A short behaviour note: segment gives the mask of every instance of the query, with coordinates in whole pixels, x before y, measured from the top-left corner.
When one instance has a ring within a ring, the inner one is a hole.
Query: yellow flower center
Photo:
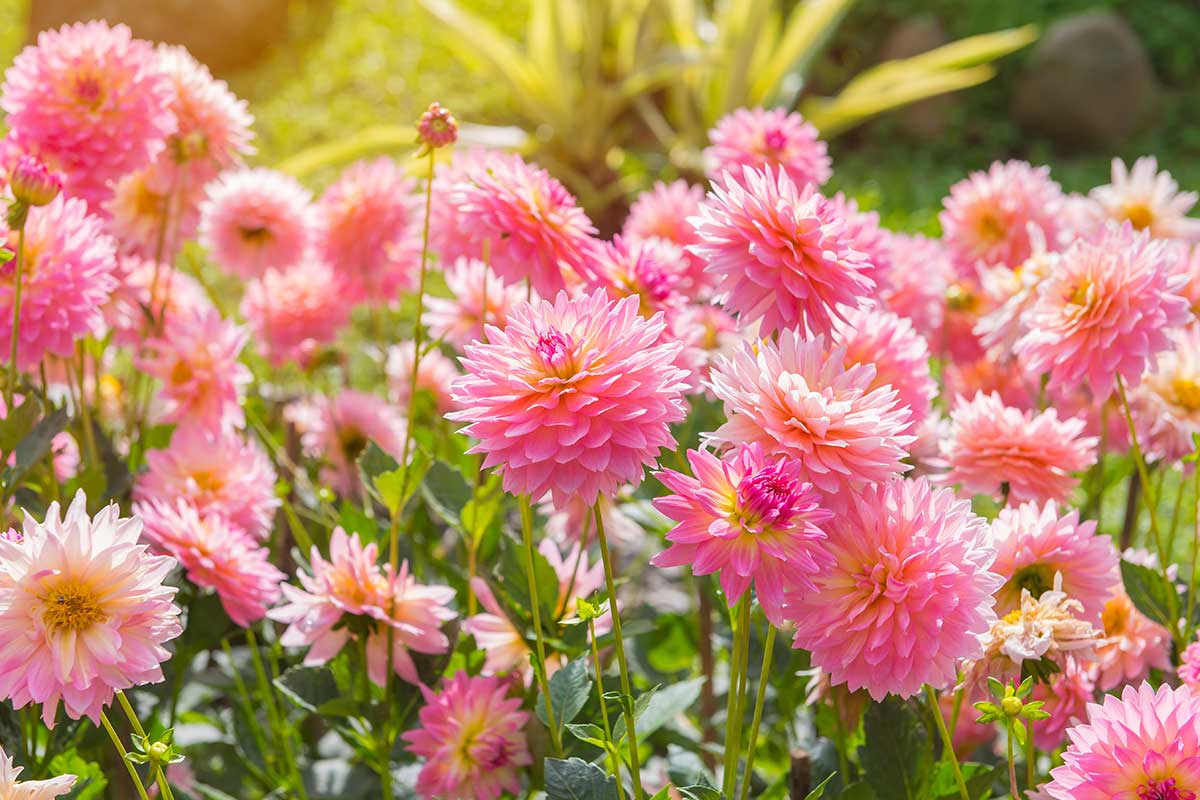
[[[1006,228],[996,216],[988,212],[986,212],[980,216],[978,224],[979,233],[982,239],[989,242],[1000,242],[1005,238],[1006,232]]]
[[[1171,383],[1171,388],[1175,404],[1191,412],[1200,411],[1200,385],[1190,377],[1179,376],[1174,378]]]
[[[1078,306],[1087,306],[1091,285],[1090,281],[1083,281],[1073,287],[1066,299],[1067,303]]]
[[[1153,211],[1145,202],[1133,202],[1124,205],[1122,209],[1122,213],[1125,219],[1129,221],[1134,228],[1138,230],[1142,230],[1150,227],[1155,222],[1155,216]]]
[[[1125,628],[1128,617],[1126,605],[1118,599],[1107,601],[1102,612],[1102,623],[1106,636],[1112,637],[1120,634]]]
[[[1013,624],[1020,621],[1022,618],[1022,611],[1019,609],[1015,609],[1003,617],[1002,621],[1008,624]]]
[[[973,312],[978,307],[978,298],[969,288],[962,284],[955,284],[948,287],[945,297],[947,308],[953,311]]]
[[[170,382],[174,384],[180,384],[185,383],[192,379],[193,372],[189,363],[180,359],[174,365],[170,374]]]
[[[221,475],[208,471],[192,473],[191,477],[196,486],[202,490],[208,492],[213,492],[222,489],[225,485],[225,481]]]
[[[40,598],[44,604],[43,622],[50,630],[56,632],[65,630],[76,631],[86,630],[96,624],[104,621],[106,617],[99,600],[90,587],[71,580],[68,580],[53,587]]]

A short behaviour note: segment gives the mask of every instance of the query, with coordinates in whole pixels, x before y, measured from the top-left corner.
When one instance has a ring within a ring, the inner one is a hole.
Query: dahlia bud
[[[49,204],[62,191],[62,183],[60,178],[49,170],[43,162],[31,155],[23,155],[18,160],[10,175],[10,185],[14,196],[17,201],[28,206],[43,206]]]
[[[418,124],[419,141],[424,145],[424,149],[429,150],[440,148],[454,143],[457,139],[458,125],[452,114],[435,101],[420,118]]]

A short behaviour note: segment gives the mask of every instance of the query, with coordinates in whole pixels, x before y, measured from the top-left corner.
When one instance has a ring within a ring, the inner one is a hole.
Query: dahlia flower
[[[950,471],[941,479],[946,483],[959,483],[967,494],[988,494],[999,500],[1006,494],[1016,501],[1066,500],[1079,481],[1075,474],[1084,471],[1095,462],[1097,439],[1083,435],[1086,422],[1079,418],[1060,420],[1054,408],[1038,413],[1006,407],[998,394],[977,394],[971,401],[960,396],[951,414],[952,426],[950,436],[941,442],[941,451]]]
[[[60,195],[47,206],[31,208],[24,226],[25,239],[22,269],[21,304],[18,350],[18,367],[23,370],[34,369],[48,353],[72,359],[75,354],[74,341],[101,330],[103,324],[101,309],[117,285],[113,273],[116,268],[115,247],[112,239],[103,233],[100,219],[88,214],[86,204],[81,200]],[[17,262],[12,258],[0,266],[0,348],[3,353],[10,353]],[[6,228],[0,220],[0,246],[15,255],[18,244],[17,232]]]
[[[648,190],[640,194],[631,205],[622,229],[622,236],[628,240],[660,239],[674,244],[683,250],[688,278],[695,294],[704,294],[711,284],[711,278],[704,270],[704,261],[690,252],[690,246],[700,242],[689,219],[699,213],[705,194],[703,187],[690,185],[681,179],[669,184],[658,181]]]
[[[1173,688],[1165,684],[1156,691],[1146,682],[1137,687],[1127,686],[1119,697],[1107,695],[1101,704],[1088,704],[1087,721],[1066,731],[1071,743],[1063,755],[1063,764],[1051,770],[1051,781],[1042,789],[1053,800],[1088,800],[1104,798],[1151,800],[1189,800],[1200,792],[1200,709],[1200,697],[1185,687]]]
[[[289,268],[282,270],[269,269],[259,277],[247,282],[240,309],[271,363],[278,367],[291,360],[306,368],[321,346],[335,341],[340,331],[349,323],[351,309],[343,293],[344,285],[339,276],[325,263],[307,255]]]
[[[137,349],[145,340],[152,326],[146,310],[150,308],[152,292],[158,324],[170,329],[179,318],[185,320],[215,309],[204,288],[194,277],[165,264],[155,267],[154,263],[136,256],[127,255],[118,257],[114,276],[118,284],[108,303],[102,310],[106,324],[113,333],[114,342],[120,346]]]
[[[173,177],[159,167],[160,161],[149,167],[126,175],[114,185],[112,197],[103,205],[108,217],[107,230],[116,239],[120,251],[152,259],[159,253],[163,260],[173,262],[183,243],[196,235],[200,219],[200,205],[204,198],[204,185],[172,185]]]
[[[323,397],[291,404],[284,411],[284,418],[295,426],[300,435],[302,448],[307,456],[318,459],[323,463],[319,478],[340,494],[354,496],[360,488],[356,461],[371,441],[396,460],[402,457],[406,430],[406,421],[399,410],[375,396],[351,390],[343,390],[333,397]]]
[[[52,728],[60,699],[72,720],[87,716],[95,725],[116,691],[163,680],[161,663],[171,657],[164,644],[182,633],[178,608],[172,603],[176,590],[162,582],[175,565],[174,558],[150,555],[139,541],[143,526],[138,518],[120,519],[118,506],[111,504],[89,519],[83,492],[78,492],[63,518],[58,502],[51,503],[41,524],[26,512],[20,545],[4,538],[0,545],[0,695],[19,709],[31,703],[41,704],[43,723]]]
[[[885,308],[910,321],[918,332],[932,342],[942,327],[946,293],[955,270],[950,255],[941,241],[918,235],[909,235],[887,232],[886,239],[889,250],[890,267],[886,279],[879,288],[878,297]]]
[[[1031,226],[1029,233],[1032,251],[1029,259],[1012,269],[1002,264],[987,268],[981,274],[981,284],[991,304],[990,310],[980,316],[973,331],[985,347],[1008,353],[1026,331],[1025,314],[1036,302],[1038,285],[1056,271],[1062,254],[1048,250],[1040,229]]]
[[[144,521],[143,537],[158,551],[177,559],[188,580],[198,586],[214,590],[230,619],[239,626],[248,627],[265,616],[268,609],[280,599],[280,584],[287,577],[271,564],[269,548],[262,546],[239,526],[217,512],[201,513],[182,498],[173,504],[161,501],[135,504],[134,513]]]
[[[431,149],[444,147],[452,144],[457,140],[458,126],[457,121],[451,113],[437,102],[433,102],[419,118],[417,127],[419,139],[426,147]]]
[[[1068,656],[1060,673],[1055,674],[1049,684],[1035,683],[1031,699],[1045,703],[1041,709],[1050,714],[1049,718],[1037,722],[1032,728],[1035,748],[1047,752],[1054,752],[1065,742],[1067,729],[1086,718],[1088,705],[1095,699],[1095,687],[1091,666]]]
[[[314,224],[310,193],[293,178],[265,167],[227,171],[207,187],[207,195],[200,209],[201,216],[199,230],[200,240],[220,268],[244,279],[257,276],[269,268],[286,268],[297,262],[309,247]]]
[[[730,180],[714,187],[698,216],[691,218],[701,242],[691,246],[691,252],[708,262],[706,270],[716,276],[714,291],[728,309],[739,314],[744,324],[760,320],[763,334],[802,326],[813,334],[828,333],[833,322],[873,292],[877,284],[868,276],[873,268],[862,252],[855,250],[847,235],[845,218],[810,185],[799,189],[784,172],[760,172],[746,167],[740,183]]]
[[[676,316],[670,332],[675,339],[683,344],[684,349],[681,354],[686,353],[695,360],[688,367],[690,382],[696,382],[697,386],[689,388],[689,392],[705,387],[709,379],[711,368],[718,356],[730,357],[734,355],[743,341],[747,340],[747,332],[740,327],[738,319],[719,306],[706,303],[688,305]]]
[[[35,154],[65,175],[67,194],[84,199],[95,212],[110,195],[112,182],[147,165],[166,147],[166,137],[176,129],[176,120],[171,110],[172,87],[150,43],[132,37],[129,27],[93,20],[39,33],[36,44],[24,48],[7,71],[0,92],[0,103],[15,142],[21,149]]]
[[[1108,228],[1096,240],[1080,239],[1064,253],[1056,271],[1039,285],[1037,299],[1024,318],[1029,331],[1016,343],[1015,350],[1033,374],[1050,372],[1050,386],[1074,386],[1086,381],[1097,399],[1109,396],[1118,375],[1130,386],[1136,385],[1156,354],[1170,347],[1170,329],[1190,320],[1188,301],[1179,293],[1186,278],[1172,269],[1166,244],[1143,233],[1136,235],[1128,224],[1120,228]]]
[[[597,274],[592,286],[605,289],[614,300],[629,296],[638,297],[641,315],[648,317],[661,310],[671,322],[687,303],[686,286],[686,266],[682,251],[675,245],[662,239],[628,240],[616,235],[612,242],[607,242],[598,247],[594,260],[594,268]]]
[[[666,536],[671,545],[650,561],[657,567],[689,566],[697,576],[719,572],[720,583],[731,609],[752,585],[769,621],[781,626],[786,592],[816,593],[815,576],[830,564],[824,550],[825,534],[821,526],[834,515],[822,507],[812,484],[801,481],[801,463],[784,457],[768,458],[758,444],[740,446],[725,462],[704,450],[688,450],[687,457],[696,478],[668,469],[654,474],[673,494],[654,499],[654,507],[677,523]]]
[[[144,504],[159,504],[171,509],[181,500],[192,506],[203,516],[219,515],[253,537],[265,540],[271,531],[275,512],[280,503],[274,492],[276,473],[269,458],[259,445],[232,431],[212,431],[196,425],[185,424],[174,432],[166,449],[150,450],[145,453],[147,469],[136,477],[133,489],[134,501]]]
[[[1172,348],[1158,354],[1154,371],[1144,377],[1129,399],[1140,445],[1147,459],[1175,462],[1190,454],[1194,449],[1193,436],[1200,432],[1200,325],[1192,323],[1177,334]]]
[[[824,184],[832,175],[832,167],[825,142],[820,139],[817,129],[799,114],[779,108],[768,110],[756,108],[735,110],[721,118],[709,133],[710,147],[704,151],[707,177],[714,183],[728,179],[727,172],[736,181],[744,175],[743,168],[748,167],[760,170],[780,168],[799,187]]]
[[[454,252],[441,251],[445,258],[466,254],[480,259],[486,247],[490,253],[490,265],[503,280],[513,283],[529,280],[534,290],[546,298],[565,288],[564,272],[586,279],[591,277],[591,256],[596,244],[594,227],[572,195],[543,169],[527,164],[516,154],[488,153],[466,160],[465,168],[447,174],[452,181],[443,187],[443,202],[452,209],[446,218],[431,216],[431,228],[437,221],[439,229],[435,241],[454,237],[462,240]]]
[[[972,267],[981,263],[985,266],[1003,265],[1014,268],[1026,261],[1032,253],[1029,231],[1031,224],[1041,231],[1047,241],[1056,242],[1060,225],[1059,217],[1064,205],[1064,197],[1060,186],[1050,178],[1049,167],[1033,167],[1022,161],[993,162],[988,172],[972,172],[969,177],[953,185],[939,216],[945,243],[963,264]]]
[[[315,248],[319,256],[334,268],[344,285],[343,302],[385,305],[397,299],[402,292],[413,287],[420,261],[421,246],[415,182],[391,159],[382,157],[371,161],[360,161],[347,168],[335,183],[325,190],[315,208]]]
[[[1099,624],[1104,607],[1111,595],[1111,587],[1120,581],[1119,559],[1111,539],[1105,535],[1097,535],[1095,520],[1080,521],[1078,510],[1072,509],[1063,514],[1052,500],[1040,507],[1035,503],[1024,503],[1017,507],[1009,506],[1000,511],[991,528],[997,557],[992,569],[1007,581],[996,593],[996,613],[1004,614],[1020,606],[1022,592],[1027,590],[1036,598],[1053,585],[1056,575],[1061,575],[1063,591],[1082,606],[1081,618],[1093,624]]]
[[[451,298],[427,297],[424,320],[433,339],[442,339],[460,351],[468,344],[484,339],[484,323],[503,328],[512,309],[526,300],[528,293],[525,288],[514,284],[506,284],[482,262],[474,259],[460,258],[444,270],[444,279],[452,294]]]
[[[17,778],[23,770],[23,767],[14,766],[13,759],[0,746],[0,798],[7,800],[50,800],[70,792],[77,780],[77,776],[68,774],[44,780],[18,782]]]
[[[449,638],[440,630],[443,623],[457,618],[457,613],[448,606],[455,599],[455,591],[449,587],[418,584],[409,571],[408,563],[404,560],[395,576],[389,563],[386,568],[390,586],[383,609],[385,617],[374,625],[367,637],[366,650],[368,677],[377,685],[386,687],[387,677],[389,632],[392,644],[392,664],[395,674],[411,684],[418,685],[422,683],[411,652],[433,655],[448,652],[450,645]]]
[[[18,157],[9,174],[8,184],[14,199],[27,207],[34,207],[47,205],[62,192],[62,179],[35,156],[25,154]]]
[[[1181,656],[1181,663],[1177,670],[1177,675],[1184,685],[1196,693],[1200,693],[1200,642],[1193,641],[1184,651]]]
[[[1022,411],[1034,411],[1037,407],[1037,393],[1026,378],[1018,360],[986,355],[972,361],[952,361],[944,363],[941,376],[942,386],[941,397],[952,408],[962,402],[969,402],[978,394],[999,396],[1004,406]],[[1085,427],[1085,432],[1090,432],[1090,427]]]
[[[1144,616],[1134,605],[1122,586],[1118,584],[1114,587],[1102,613],[1104,639],[1097,646],[1098,673],[1097,684],[1101,691],[1109,691],[1122,685],[1137,682],[1147,677],[1152,668],[1166,670],[1170,668],[1171,635],[1166,628]]]
[[[499,467],[506,491],[539,499],[549,492],[560,507],[574,494],[591,504],[601,494],[612,496],[623,483],[640,483],[645,467],[653,464],[661,448],[675,445],[668,425],[683,419],[688,409],[682,397],[685,373],[671,365],[681,345],[658,343],[666,325],[660,314],[648,320],[638,315],[638,300],[633,297],[611,302],[602,289],[572,300],[560,292],[553,305],[547,301],[515,307],[504,330],[488,326],[488,343],[469,345],[462,363],[467,372],[452,384],[452,398],[462,409],[445,415],[448,419],[468,423],[462,430],[479,441],[468,452],[485,454],[483,468]]]
[[[915,330],[909,321],[891,312],[873,308],[859,308],[850,312],[845,319],[836,323],[831,338],[833,346],[845,348],[844,363],[848,369],[860,364],[875,366],[876,375],[868,390],[889,387],[897,392],[897,402],[911,412],[907,431],[914,431],[930,413],[932,400],[937,393],[937,385],[929,371],[930,352],[927,343]]]
[[[451,396],[451,385],[460,374],[454,362],[436,348],[429,348],[421,357],[416,378],[417,391],[426,391],[434,398],[436,412],[443,414],[457,407]],[[388,348],[385,367],[391,396],[400,407],[407,407],[411,394],[415,348],[414,341],[408,340]]]
[[[425,759],[416,781],[416,791],[423,800],[496,800],[506,793],[517,795],[521,790],[521,770],[533,763],[523,732],[530,715],[520,710],[521,699],[508,697],[508,684],[490,677],[472,677],[461,671],[444,683],[440,694],[421,686],[426,701],[419,713],[420,727],[402,734],[410,752]]]
[[[839,192],[826,199],[829,209],[833,216],[845,221],[844,237],[849,247],[864,254],[867,262],[867,274],[874,282],[878,291],[890,282],[893,249],[891,232],[881,226],[879,212],[861,210],[856,200]]]
[[[943,359],[959,363],[975,361],[987,355],[987,349],[975,331],[981,318],[992,311],[993,301],[985,292],[977,275],[960,277],[947,285],[943,301],[944,307],[941,327],[930,347]]]
[[[1178,184],[1166,170],[1159,172],[1156,157],[1148,156],[1137,159],[1130,171],[1121,159],[1113,158],[1111,165],[1111,183],[1092,189],[1089,195],[1102,217],[1120,223],[1128,222],[1138,231],[1146,230],[1154,238],[1181,238],[1193,240],[1200,239],[1200,220],[1187,217],[1188,213],[1197,202],[1198,196],[1195,192],[1180,192]]]
[[[585,503],[576,495],[569,499],[564,507],[557,507],[551,502],[544,503],[541,510],[546,517],[543,529],[548,539],[558,543],[581,542],[585,547],[596,535],[593,506]],[[619,544],[630,545],[641,542],[644,537],[644,532],[641,526],[622,509],[621,501],[630,499],[627,492],[620,492],[616,498],[602,497],[597,498],[607,538]]]
[[[796,622],[794,646],[812,651],[812,662],[830,674],[832,684],[845,683],[850,691],[865,688],[877,702],[889,693],[908,698],[918,692],[924,683],[941,689],[955,682],[957,661],[982,655],[980,640],[994,618],[991,595],[1003,580],[988,570],[996,553],[987,540],[987,522],[971,513],[969,502],[957,500],[950,489],[935,489],[924,479],[894,479],[864,487],[825,527],[833,565],[815,575],[816,592],[799,594],[788,606],[788,616]]]
[[[252,377],[248,368],[238,360],[249,335],[248,329],[222,318],[217,310],[209,309],[187,317],[176,318],[161,335],[145,341],[145,354],[135,359],[136,366],[150,377],[159,379],[162,384],[159,396],[163,402],[162,421],[197,425],[214,430],[244,427],[245,418],[241,403]]]
[[[807,341],[797,331],[781,330],[777,342],[746,343],[732,358],[718,357],[711,373],[709,387],[723,404],[728,421],[705,439],[721,448],[757,442],[768,455],[783,454],[802,462],[801,477],[827,493],[880,481],[905,471],[905,447],[916,439],[907,432],[911,412],[897,402],[897,391],[890,388],[871,388],[875,380],[875,367],[866,363],[845,368],[844,348],[827,349],[823,336]]]

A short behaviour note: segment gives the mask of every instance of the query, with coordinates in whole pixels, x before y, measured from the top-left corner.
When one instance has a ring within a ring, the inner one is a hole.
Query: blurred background
[[[936,231],[936,213],[949,184],[997,159],[1018,158],[1048,164],[1065,189],[1079,191],[1107,182],[1110,159],[1154,154],[1186,189],[1200,189],[1200,0],[818,0],[800,8],[790,0],[745,0],[727,4],[688,0],[91,0],[0,0],[0,67],[5,67],[37,30],[95,16],[127,23],[142,37],[183,44],[249,102],[255,116],[259,163],[283,166],[318,186],[341,161],[378,151],[402,152],[412,139],[407,127],[433,99],[453,109],[460,122],[499,126],[480,135],[518,143],[569,185],[597,220],[619,219],[628,195],[656,178],[694,177],[703,133],[717,115],[741,104],[790,105],[813,117],[830,143],[835,172],[829,189],[847,191],[897,229]],[[879,70],[885,60],[910,57],[973,35],[1008,30],[924,62],[906,62],[908,72]],[[875,111],[958,86],[966,88],[875,115]],[[1037,41],[1023,28],[1037,25]]]

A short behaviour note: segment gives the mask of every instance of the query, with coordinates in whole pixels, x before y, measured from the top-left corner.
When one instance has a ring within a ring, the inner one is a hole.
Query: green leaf
[[[1125,589],[1136,608],[1149,618],[1170,629],[1174,629],[1178,621],[1172,618],[1171,608],[1178,608],[1178,598],[1175,587],[1161,574],[1145,566],[1122,560],[1121,565],[1122,578]]]
[[[603,731],[599,726],[589,723],[569,723],[564,726],[566,730],[579,740],[599,748],[604,748],[605,742],[605,736]]]
[[[710,786],[698,785],[684,787],[679,787],[678,791],[685,800],[724,800],[724,795],[718,790]]]
[[[460,471],[439,460],[430,467],[421,486],[422,495],[436,515],[449,525],[456,528],[462,528],[462,513],[466,505],[472,498],[472,490]]]
[[[593,684],[589,674],[588,663],[586,657],[570,662],[559,670],[550,678],[548,685],[556,726],[561,733],[563,726],[573,720],[586,703]],[[539,693],[536,705],[537,717],[548,726],[545,702],[545,695]]]
[[[969,796],[973,798],[980,798],[991,785],[1000,766],[969,762],[962,762],[960,766]],[[946,761],[942,761],[938,766],[931,793],[932,800],[957,800],[960,796],[952,765]]]
[[[97,800],[104,797],[107,784],[107,778],[99,764],[83,759],[73,748],[53,757],[48,766],[49,773],[53,775],[73,774],[77,776],[77,780],[71,792],[64,797],[68,800]]]
[[[358,533],[363,541],[364,545],[379,540],[379,530],[378,523],[372,518],[367,516],[358,505],[348,502],[343,502],[340,507],[338,524],[349,534]]]
[[[579,758],[561,759],[546,758],[544,763],[545,779],[545,789],[547,800],[617,800],[616,780],[597,766]]]
[[[521,614],[528,618],[532,604],[526,572],[524,545],[506,536],[502,540],[500,560],[496,573],[500,587],[511,599]],[[534,576],[537,589],[543,625],[557,618],[558,595],[559,587],[557,575],[547,559],[535,548],[533,554]]]
[[[818,800],[822,797],[827,786],[837,773],[832,773],[806,795],[805,800]]]
[[[360,470],[368,478],[372,480],[383,473],[393,471],[400,467],[399,461],[383,450],[374,441],[370,441],[363,450],[357,461]]]
[[[6,483],[10,486],[15,484],[34,465],[47,455],[49,451],[54,437],[65,429],[68,419],[67,411],[58,409],[37,423],[23,439],[15,447],[15,463],[8,471]]]
[[[866,781],[880,800],[926,800],[933,777],[933,748],[927,730],[912,709],[905,703],[893,697],[887,697],[883,702],[870,705],[864,717],[865,742],[858,750]]]
[[[659,687],[638,697],[635,703],[634,713],[638,738],[649,736],[675,717],[691,708],[696,702],[705,679],[701,677],[679,683],[663,688]],[[623,715],[614,728],[614,738],[620,743],[625,735],[625,720]]]
[[[379,474],[373,478],[374,486],[384,506],[388,511],[389,515],[394,516],[400,509],[404,501],[404,474],[402,469],[396,469]]]
[[[289,669],[273,682],[282,694],[299,707],[307,711],[316,713],[322,706],[338,698],[340,694],[336,681],[331,670],[326,667],[312,667],[296,666]]]
[[[848,785],[839,796],[839,800],[876,800],[876,796],[870,785],[862,781],[858,781]]]
[[[11,453],[20,441],[24,439],[32,429],[42,410],[41,403],[35,398],[30,398],[20,403],[12,412],[0,420],[0,452]],[[7,252],[1,248],[0,252]]]

